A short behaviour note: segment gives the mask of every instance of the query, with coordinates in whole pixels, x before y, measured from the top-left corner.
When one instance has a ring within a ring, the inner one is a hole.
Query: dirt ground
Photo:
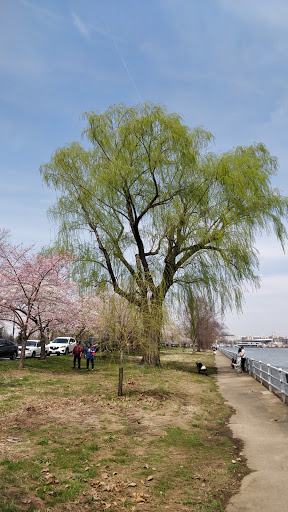
[[[58,374],[49,371],[35,372],[30,368],[23,371],[28,383],[1,393],[1,402],[6,409],[0,420],[0,475],[6,475],[5,491],[1,490],[3,502],[1,511],[13,512],[18,510],[56,512],[87,510],[101,510],[157,511],[168,510],[172,512],[198,510],[207,511],[224,510],[228,497],[237,491],[241,479],[246,470],[240,444],[232,438],[226,422],[230,413],[217,390],[213,376],[198,375],[194,370],[194,355],[182,354],[167,354],[162,360],[177,367],[145,372],[130,364],[124,375],[125,388],[123,397],[116,397],[117,366],[110,365],[108,373],[100,364],[95,372],[69,371]],[[22,379],[18,371],[11,371],[3,377],[5,383]],[[11,472],[10,479],[7,470]]]

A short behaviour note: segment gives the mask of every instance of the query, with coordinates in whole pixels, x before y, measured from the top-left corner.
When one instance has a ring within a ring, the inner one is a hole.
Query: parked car
[[[9,340],[5,339],[0,339],[0,357],[11,358],[9,359],[14,360],[17,358],[18,352],[18,346],[13,342]]]
[[[41,344],[39,340],[27,340],[26,344],[25,353],[25,357],[30,357],[34,358],[35,356],[39,357],[41,352]],[[18,355],[20,355],[22,347],[22,345],[18,345]],[[49,351],[46,347],[45,350],[47,356]]]
[[[76,340],[74,338],[70,337],[57,337],[59,338],[55,338],[46,348],[50,351],[48,355],[67,355],[72,352],[76,344]]]

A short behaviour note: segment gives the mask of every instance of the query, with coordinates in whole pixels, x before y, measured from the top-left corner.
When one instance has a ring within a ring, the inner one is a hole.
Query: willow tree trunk
[[[195,353],[196,353],[196,337],[193,337],[192,340],[192,352]]]
[[[153,366],[160,366],[160,351],[162,335],[162,318],[163,320],[162,310],[159,306],[155,306],[148,312],[147,308],[143,315],[144,334],[144,338],[142,342],[141,350],[143,355],[142,360],[142,364],[147,364]]]

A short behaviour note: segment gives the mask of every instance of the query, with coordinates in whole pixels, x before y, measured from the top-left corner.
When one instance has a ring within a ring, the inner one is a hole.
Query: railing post
[[[288,371],[285,371],[280,368],[279,369],[270,365],[271,364],[266,364],[261,361],[256,361],[257,365],[256,368],[255,360],[251,358],[246,358],[246,367],[251,375],[258,381],[258,378],[262,386],[264,381],[264,384],[271,393],[274,390],[279,390],[277,396],[281,395],[282,401],[288,405]],[[235,353],[228,350],[223,347],[219,350],[229,358],[235,357]],[[277,385],[273,385],[273,378],[277,381]],[[267,370],[267,381],[266,378],[266,368]],[[259,368],[257,367],[259,362]],[[274,377],[272,376],[274,371]],[[277,371],[277,377],[275,376]],[[257,369],[258,375],[256,372]]]
[[[268,388],[271,393],[273,391],[272,387],[271,378],[271,365],[269,364],[267,364],[268,380]]]
[[[246,370],[250,375],[250,358],[246,358]]]
[[[252,363],[252,374],[253,378],[257,379],[256,378],[255,365],[255,361],[253,358]]]
[[[278,369],[279,373],[280,387],[282,399],[283,402],[286,403],[285,384],[284,386],[283,370],[280,368]]]

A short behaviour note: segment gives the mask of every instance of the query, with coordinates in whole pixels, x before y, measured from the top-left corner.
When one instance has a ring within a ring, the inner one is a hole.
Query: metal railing
[[[277,395],[284,403],[288,404],[288,373],[280,368],[274,367],[267,363],[263,363],[263,362],[246,357],[245,367],[249,374],[264,386],[271,392]],[[230,359],[235,358],[236,353],[223,347],[219,347],[219,350],[226,356]]]

